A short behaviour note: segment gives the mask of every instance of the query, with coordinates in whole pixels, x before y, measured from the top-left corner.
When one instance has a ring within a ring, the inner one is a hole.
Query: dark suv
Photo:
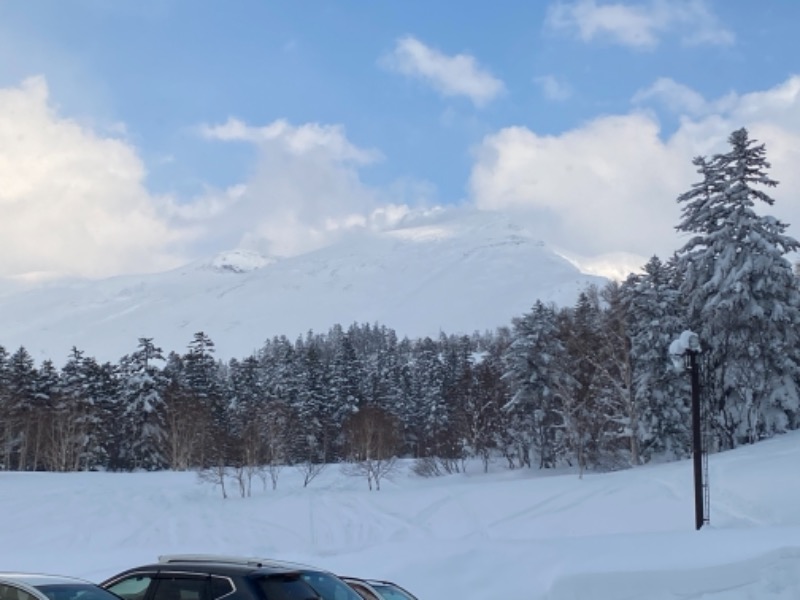
[[[159,562],[126,570],[102,582],[101,586],[125,600],[240,600],[361,600],[356,592],[332,573],[311,567],[267,559],[208,555],[174,555],[159,557]]]

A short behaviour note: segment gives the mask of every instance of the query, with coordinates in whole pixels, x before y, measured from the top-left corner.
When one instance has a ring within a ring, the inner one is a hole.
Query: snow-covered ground
[[[202,552],[265,556],[311,563],[345,574],[395,579],[425,599],[459,598],[464,600],[571,599],[800,599],[800,433],[710,457],[711,526],[694,532],[691,462],[679,462],[608,474],[549,474],[534,470],[507,471],[499,467],[484,475],[477,465],[464,474],[424,480],[403,469],[378,492],[368,492],[365,480],[344,476],[337,467],[328,468],[304,490],[298,473],[288,468],[281,473],[278,490],[263,489],[257,480],[252,497],[222,499],[218,490],[199,483],[194,473],[78,474],[0,473],[0,570],[34,570],[72,574],[97,580],[165,553]]]

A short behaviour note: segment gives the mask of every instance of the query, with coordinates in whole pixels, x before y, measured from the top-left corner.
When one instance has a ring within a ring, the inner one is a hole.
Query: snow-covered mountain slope
[[[573,303],[579,291],[598,278],[584,274],[508,218],[484,213],[445,215],[422,226],[409,226],[377,234],[362,235],[302,256],[277,260],[242,251],[231,252],[165,273],[118,277],[100,281],[53,283],[35,289],[0,295],[0,341],[10,352],[22,345],[38,360],[50,358],[60,365],[74,345],[99,360],[116,360],[135,349],[139,337],[152,337],[163,350],[183,352],[195,333],[204,330],[216,344],[218,358],[245,357],[274,335],[286,335],[291,339],[310,330],[325,332],[334,324],[379,323],[395,329],[400,336],[437,336],[439,332],[468,334],[510,324],[511,318],[526,312],[537,299],[562,305]]]

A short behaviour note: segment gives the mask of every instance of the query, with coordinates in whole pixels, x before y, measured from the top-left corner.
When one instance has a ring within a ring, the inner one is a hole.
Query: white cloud
[[[540,87],[545,97],[550,100],[557,101],[562,101],[567,99],[572,96],[572,91],[568,85],[562,82],[552,75],[546,75],[533,79]]]
[[[729,46],[735,44],[736,38],[734,33],[722,25],[710,9],[704,0],[692,0],[683,5],[667,4],[667,0],[661,0],[661,4],[668,6],[673,10],[672,24],[682,27],[689,27],[681,38],[682,42],[687,46],[704,45]]]
[[[477,106],[482,107],[500,95],[505,89],[504,83],[478,64],[474,57],[467,54],[447,55],[436,49],[430,47],[413,37],[407,36],[398,40],[392,52],[381,59],[381,64],[385,67],[411,77],[421,79],[445,96],[466,96]]]
[[[703,112],[699,118],[682,112],[678,129],[665,139],[656,118],[648,110],[603,117],[557,136],[543,136],[523,127],[508,127],[486,137],[477,149],[469,186],[471,198],[480,209],[491,210],[515,210],[528,214],[543,239],[578,256],[590,257],[618,252],[634,253],[642,258],[642,265],[652,253],[666,258],[685,241],[673,231],[681,213],[675,199],[699,178],[690,162],[694,156],[728,150],[726,139],[733,130],[746,125],[752,137],[766,144],[768,160],[774,165],[770,174],[782,184],[769,192],[776,200],[775,206],[761,209],[790,223],[790,234],[800,238],[800,206],[795,199],[800,185],[800,106],[800,77],[794,77],[771,89],[707,102],[684,85],[675,88],[693,101],[675,105],[679,108],[718,107],[718,112]]]
[[[15,87],[0,89],[0,208],[4,217],[0,223],[0,275],[24,278],[67,275],[97,277],[127,272],[142,272],[166,269],[182,262],[170,248],[184,237],[186,233],[171,229],[160,209],[165,199],[152,196],[144,186],[145,169],[134,148],[122,139],[107,136],[59,115],[51,106],[44,77],[32,77]]]
[[[703,0],[656,0],[634,3],[612,2],[600,3],[596,0],[577,0],[570,2],[560,1],[550,7],[547,18],[547,24],[549,28],[576,34],[583,42],[605,39],[621,45],[639,49],[652,49],[658,45],[662,36],[666,34],[677,34],[685,45],[729,45],[735,42],[735,35],[722,25]]]
[[[656,82],[647,88],[637,91],[632,100],[635,103],[645,103],[652,99],[659,99],[669,108],[675,112],[685,112],[692,115],[699,115],[707,112],[708,104],[703,96],[694,90],[669,78],[659,78]]]
[[[601,276],[618,281],[624,281],[631,273],[640,272],[644,264],[642,256],[625,252],[614,252],[590,256],[582,256],[571,254],[556,247],[555,251],[573,264],[584,273]]]
[[[651,203],[655,190],[662,191],[672,200],[679,191],[681,179],[690,182],[692,152],[688,153],[685,165],[675,159],[676,152],[671,152],[660,142],[658,125],[644,113],[600,118],[581,128],[556,136],[540,136],[524,127],[509,127],[485,138],[478,151],[470,182],[471,193],[477,206],[482,209],[535,211],[537,231],[547,241],[584,255],[630,250],[647,255],[654,240],[665,238],[676,221],[677,210],[668,202]]]
[[[325,153],[331,160],[367,164],[380,160],[381,156],[377,151],[358,148],[347,140],[343,127],[336,125],[324,125],[309,123],[296,127],[281,119],[262,127],[252,127],[234,118],[229,118],[225,124],[212,126],[206,125],[200,126],[200,134],[207,138],[228,141],[244,141],[260,144],[267,144],[278,141],[284,149],[296,156],[309,155],[316,152]]]
[[[737,101],[736,94],[729,95],[712,102],[708,101],[700,94],[694,90],[669,78],[660,78],[650,86],[636,92],[632,99],[635,104],[646,104],[653,99],[660,102],[673,112],[695,116],[701,116],[714,113],[724,112],[734,107]]]
[[[380,159],[380,153],[370,149],[363,149],[350,142],[341,126],[310,123],[295,126],[281,120],[262,127],[252,127],[234,118],[221,125],[204,125],[199,130],[206,138],[224,141],[245,141],[257,145],[258,157],[251,178],[229,190],[208,193],[191,208],[181,207],[181,216],[195,218],[210,238],[216,238],[218,246],[239,247],[273,256],[290,256],[320,248],[349,233],[367,228],[381,228],[406,209],[405,205],[423,203],[431,193],[429,186],[412,182],[400,182],[381,190],[370,188],[361,181],[358,169]]]

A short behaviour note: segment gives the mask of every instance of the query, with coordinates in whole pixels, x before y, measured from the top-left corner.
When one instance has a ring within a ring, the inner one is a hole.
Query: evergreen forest
[[[582,471],[617,469],[688,456],[691,450],[690,381],[667,353],[671,343],[687,329],[699,335],[703,406],[707,417],[707,443],[711,451],[730,449],[800,427],[800,298],[797,275],[789,259],[799,243],[786,233],[787,225],[766,214],[773,203],[766,149],[741,128],[730,135],[728,152],[694,159],[698,180],[677,198],[682,214],[676,229],[687,242],[668,257],[653,256],[640,272],[622,281],[584,289],[572,307],[533,303],[529,311],[494,331],[419,339],[400,338],[387,324],[333,324],[326,333],[310,332],[295,340],[276,335],[251,355],[224,362],[215,358],[213,339],[198,331],[183,352],[164,352],[151,337],[131,341],[131,352],[115,363],[101,363],[74,347],[63,366],[46,359],[38,366],[24,346],[12,352],[0,346],[0,468],[6,470],[100,470],[275,469],[286,465],[313,466],[334,463],[362,464],[402,457],[416,458],[426,474],[459,471],[467,458],[514,468],[576,467]]]

